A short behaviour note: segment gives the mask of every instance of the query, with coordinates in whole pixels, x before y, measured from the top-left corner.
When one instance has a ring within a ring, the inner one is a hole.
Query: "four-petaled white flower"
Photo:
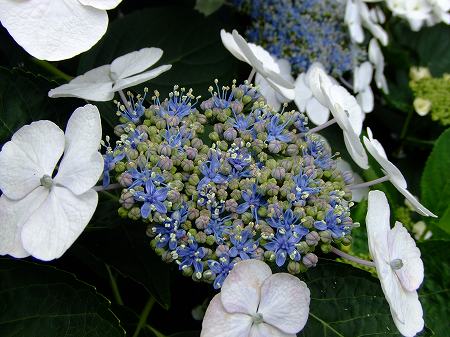
[[[76,97],[88,100],[97,101],[108,101],[113,99],[115,92],[143,83],[158,76],[162,73],[170,69],[172,65],[162,65],[154,69],[144,72],[147,69],[153,65],[161,58],[163,51],[158,48],[151,47],[132,52],[116,58],[112,63],[95,68],[75,78],[68,83],[58,87],[49,91],[48,95],[53,98],[62,97]]]
[[[384,93],[388,94],[389,92],[386,79],[384,75],[384,57],[380,47],[375,39],[371,39],[369,43],[368,53],[370,62],[375,66],[375,83],[379,89],[383,90]]]
[[[282,77],[282,70],[274,58],[263,47],[247,42],[235,29],[231,34],[222,29],[221,32],[221,38],[226,49],[238,59],[249,64],[250,66],[268,82],[271,87],[288,100],[294,100],[295,95],[293,82]]]
[[[348,26],[352,40],[358,43],[362,43],[364,40],[364,34],[363,27],[367,28],[375,38],[377,38],[385,47],[388,43],[388,36],[386,32],[378,23],[378,22],[382,23],[383,19],[382,15],[380,20],[377,12],[370,12],[368,7],[363,0],[347,0],[345,15],[344,21]]]
[[[330,110],[325,106],[320,103],[314,96],[310,88],[309,83],[309,78],[312,72],[314,75],[314,69],[317,67],[324,69],[321,63],[313,63],[309,68],[307,72],[299,74],[295,82],[295,98],[294,100],[298,108],[302,112],[306,112],[309,118],[314,124],[319,125],[323,124],[329,120]],[[328,76],[329,80],[333,82],[334,80],[332,77]]]
[[[19,129],[3,147],[0,153],[0,190],[4,193],[0,198],[0,255],[6,254],[19,258],[31,255],[42,260],[50,260],[58,258],[69,248],[86,227],[96,208],[98,200],[97,192],[92,189],[103,172],[103,157],[98,151],[101,138],[101,123],[98,109],[92,105],[86,105],[75,110],[68,122],[65,134],[57,125],[50,121],[45,120],[34,122]]]
[[[305,283],[301,281],[295,276],[285,273],[272,274],[270,267],[262,261],[256,260],[244,260],[236,264],[225,280],[221,292],[212,299],[207,310],[203,321],[201,337],[294,337],[305,325],[309,314],[310,292]]]
[[[282,104],[291,101],[282,95],[276,90],[272,86],[266,79],[264,76],[259,73],[256,73],[255,80],[255,84],[259,86],[259,92],[263,95],[267,102],[274,110],[279,111]],[[293,78],[291,74],[291,66],[288,60],[282,59],[278,59],[274,58],[279,68],[280,72],[279,75],[287,81],[291,83],[293,82]]]
[[[364,169],[368,169],[368,158],[363,146],[359,138],[361,133],[363,120],[365,115],[362,111],[356,99],[343,87],[333,83],[323,69],[317,67],[311,71],[309,79],[309,85],[314,96],[320,103],[328,108],[332,114],[335,120],[342,130],[346,147],[350,155],[357,165]]]
[[[373,70],[372,64],[367,61],[358,66],[354,70],[354,76],[353,89],[356,94],[357,92],[357,100],[362,109],[366,114],[372,111],[374,107],[374,96],[370,84],[372,80]]]
[[[436,217],[436,215],[434,214],[419,202],[407,189],[407,183],[404,177],[400,171],[393,163],[388,160],[384,149],[380,142],[374,138],[371,130],[368,127],[367,130],[368,138],[364,136],[363,140],[367,150],[372,156],[381,166],[384,173],[389,180],[396,188],[411,204],[418,213],[425,216],[429,216]]]
[[[422,306],[418,298],[417,290],[423,281],[424,269],[419,250],[416,245],[414,240],[400,222],[396,222],[394,228],[390,229],[390,212],[388,202],[383,192],[376,190],[369,192],[366,222],[368,237],[369,250],[375,264],[382,288],[389,305],[394,322],[401,334],[407,337],[412,337],[422,330],[424,326]]]
[[[39,59],[53,61],[71,58],[89,49],[98,42],[105,33],[108,25],[108,16],[106,10],[114,8],[123,0],[5,0],[0,0],[0,20],[2,24],[9,32],[16,42],[20,45],[30,54]]]

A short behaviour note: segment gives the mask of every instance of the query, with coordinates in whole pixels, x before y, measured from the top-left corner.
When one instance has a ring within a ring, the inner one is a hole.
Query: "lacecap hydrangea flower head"
[[[336,156],[322,137],[308,131],[308,119],[299,112],[283,110],[277,113],[268,105],[257,89],[247,82],[219,88],[217,80],[209,89],[211,97],[202,101],[189,90],[176,87],[165,100],[156,91],[151,106],[143,107],[143,97],[130,97],[134,104],[119,106],[120,123],[114,130],[120,138],[114,146],[108,146],[105,157],[104,184],[116,181],[123,186],[119,215],[148,223],[147,233],[152,239],[151,244],[164,261],[177,263],[184,275],[211,283],[216,289],[221,287],[229,272],[238,261],[250,259],[263,260],[295,275],[316,265],[318,259],[314,252],[318,250],[329,252],[332,243],[351,244],[351,229],[355,226],[350,216],[352,194],[346,186],[352,183],[352,176],[344,175],[336,166]]]
[[[255,0],[234,0],[233,4],[241,11],[249,15],[252,21],[251,26],[246,33],[247,38],[251,41],[264,47],[273,55],[279,58],[287,59],[290,63],[294,74],[305,73],[314,62],[322,63],[331,75],[339,77],[344,73],[353,69],[354,59],[364,58],[364,54],[360,48],[352,42],[344,20],[345,14],[345,2],[330,0],[310,0],[306,1],[274,0],[263,1]]]

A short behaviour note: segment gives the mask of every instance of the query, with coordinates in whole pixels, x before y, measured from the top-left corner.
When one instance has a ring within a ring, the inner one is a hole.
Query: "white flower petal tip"
[[[287,60],[282,61],[275,58],[261,46],[249,43],[234,29],[231,34],[222,29],[221,32],[221,39],[226,49],[234,56],[241,61],[248,63],[255,71],[263,77],[272,88],[274,90],[280,95],[283,100],[292,101],[295,97],[294,82],[292,77],[287,73],[285,61]],[[289,73],[290,71],[290,64],[289,66]]]
[[[171,69],[172,65],[162,65],[147,71],[146,70],[157,62],[161,58],[163,51],[158,48],[150,47],[152,48],[146,48],[123,55],[115,59],[112,63],[95,68],[82,75],[77,76],[68,83],[60,86],[49,91],[48,96],[52,98],[67,97],[75,97],[93,101],[108,101],[114,99],[114,93],[121,90],[138,85],[157,77],[163,73]]]
[[[296,277],[286,273],[279,273],[273,275],[268,265],[258,260],[245,260],[237,263],[225,280],[222,288],[222,292],[214,297],[207,310],[203,321],[201,337],[214,337],[218,336],[229,337],[261,337],[265,336],[286,337],[293,337],[297,333],[302,330],[306,323],[309,314],[310,292],[305,283],[301,281]]]
[[[7,184],[13,181],[1,179],[3,195],[0,199],[1,208],[0,219],[0,255],[10,255],[16,257],[24,257],[30,255],[36,258],[47,261],[59,258],[73,243],[86,227],[96,208],[98,196],[92,188],[98,180],[103,170],[103,158],[98,151],[101,137],[101,125],[99,112],[95,106],[89,104],[75,110],[68,122],[65,135],[54,123],[47,121],[39,121],[23,127],[13,135],[12,140],[4,145],[0,155],[0,162],[4,171],[9,172],[8,176],[26,183],[19,189],[11,190]],[[55,177],[54,171],[61,155],[63,155]]]
[[[422,307],[416,290],[423,281],[423,264],[420,258],[420,252],[414,241],[401,223],[397,222],[394,228],[390,229],[389,217],[390,213],[388,201],[383,192],[375,190],[369,192],[368,205],[368,211],[366,219],[369,247],[370,252],[375,263],[382,289],[389,304],[394,323],[402,335],[412,337],[422,330],[424,326]]]
[[[67,0],[63,1],[43,0],[30,0],[26,1],[4,0],[0,2],[0,21],[17,43],[33,56],[42,60],[55,61],[68,59],[88,50],[97,43],[107,30],[108,20],[106,9],[111,9],[118,6],[119,0]]]
[[[368,127],[367,130],[368,138],[364,136],[363,138],[364,144],[367,150],[371,155],[378,163],[382,168],[383,171],[390,181],[396,188],[411,204],[415,211],[421,215],[426,216],[437,217],[437,216],[420,203],[407,189],[407,183],[402,173],[393,163],[388,160],[384,149],[380,142],[374,138],[371,130]]]

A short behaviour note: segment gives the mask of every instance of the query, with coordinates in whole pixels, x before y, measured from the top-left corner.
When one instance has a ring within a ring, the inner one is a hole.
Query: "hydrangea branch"
[[[375,267],[375,263],[371,261],[364,260],[348,254],[343,252],[340,250],[334,247],[331,247],[331,252],[345,259],[356,263],[362,265],[370,267]]]

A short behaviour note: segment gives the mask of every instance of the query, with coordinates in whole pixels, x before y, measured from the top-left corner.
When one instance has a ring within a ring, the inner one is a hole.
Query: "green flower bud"
[[[125,171],[126,169],[126,163],[120,161],[116,163],[114,168],[115,172],[120,173]]]
[[[190,267],[186,266],[183,268],[182,269],[182,275],[187,277],[191,277],[193,274],[193,268],[189,266]]]
[[[217,132],[211,132],[209,135],[209,139],[210,139],[215,142],[220,140],[219,136]]]
[[[203,144],[202,140],[198,138],[193,138],[191,141],[191,146],[196,149],[198,150],[198,149],[202,148]]]
[[[197,174],[192,174],[189,178],[188,183],[193,186],[197,186],[200,180]]]
[[[128,217],[128,210],[123,207],[120,207],[118,210],[118,214],[121,218],[125,218]]]
[[[130,209],[128,213],[128,217],[133,220],[139,220],[141,218],[141,214],[140,207],[134,207]]]
[[[297,249],[299,252],[304,254],[305,253],[309,252],[310,248],[306,242],[305,241],[301,241],[297,244],[296,245]]]
[[[320,247],[322,252],[327,254],[328,253],[330,252],[332,247],[331,246],[329,243],[324,243],[323,245],[322,243]]]
[[[240,200],[241,198],[241,191],[237,189],[236,189],[231,192],[230,197],[235,200]]]
[[[330,231],[328,230],[323,230],[325,231],[320,231],[319,234],[320,237],[322,242],[326,244],[330,243],[332,240],[332,236]]]
[[[206,240],[206,244],[210,246],[212,246],[216,241],[214,236],[213,235],[209,235]]]
[[[300,263],[290,260],[288,264],[287,269],[290,274],[295,275],[299,274],[301,270]]]

